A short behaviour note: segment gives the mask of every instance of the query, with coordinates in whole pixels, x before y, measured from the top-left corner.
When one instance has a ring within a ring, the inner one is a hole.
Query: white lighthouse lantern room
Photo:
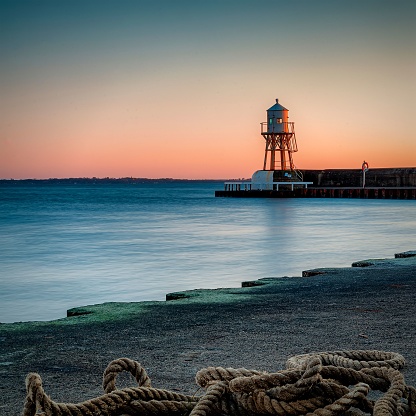
[[[267,120],[268,118],[267,127],[267,134],[280,133],[288,133],[288,120],[289,118],[288,111],[286,108],[279,104],[278,99],[276,99],[276,104],[271,107],[267,110]]]

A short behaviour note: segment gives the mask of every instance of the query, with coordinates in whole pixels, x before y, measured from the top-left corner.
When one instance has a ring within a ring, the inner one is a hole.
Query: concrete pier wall
[[[257,198],[350,198],[373,199],[407,199],[416,200],[416,187],[383,187],[379,188],[375,187],[368,188],[352,187],[309,187],[307,188],[297,188],[292,191],[288,190],[270,191],[272,190],[245,190],[215,191],[215,197]]]
[[[363,175],[361,169],[328,169],[324,170],[300,170],[303,174],[303,181],[312,182],[314,187],[362,187]],[[370,169],[366,173],[366,187],[416,187],[416,167],[410,168],[378,168]]]

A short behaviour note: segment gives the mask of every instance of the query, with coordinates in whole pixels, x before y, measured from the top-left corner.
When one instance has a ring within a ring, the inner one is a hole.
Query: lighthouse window
[[[273,119],[271,118],[269,118],[269,123],[270,125],[273,124]]]
[[[282,118],[277,118],[276,121],[276,123],[282,123]]]

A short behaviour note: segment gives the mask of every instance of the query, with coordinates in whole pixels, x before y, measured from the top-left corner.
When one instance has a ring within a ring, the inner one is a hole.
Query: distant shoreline
[[[158,182],[219,182],[233,180],[235,179],[185,179],[163,178],[136,178],[132,177],[118,178],[112,178],[108,177],[104,178],[59,178],[37,179],[0,179],[0,183],[24,183],[22,182],[29,183],[86,183],[135,183]]]
[[[8,184],[21,183],[50,183],[54,184],[83,183],[91,184],[100,183],[119,183],[133,184],[137,183],[176,182],[188,182],[192,183],[201,182],[217,183],[231,181],[251,181],[251,178],[225,178],[215,179],[211,178],[195,179],[163,177],[159,178],[135,177],[130,176],[117,178],[111,177],[81,177],[59,178],[45,178],[41,179],[35,178],[13,179],[15,178],[5,179],[7,178],[0,179],[0,184],[4,183]],[[309,182],[313,182],[313,186],[318,187],[327,187],[331,186],[340,187],[362,187],[362,170],[358,168],[356,169],[299,169],[303,176],[304,181]],[[416,167],[397,167],[395,168],[370,168],[366,174],[366,187],[416,187]]]

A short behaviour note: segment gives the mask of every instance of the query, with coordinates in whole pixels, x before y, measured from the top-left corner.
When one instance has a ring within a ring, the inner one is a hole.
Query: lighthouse
[[[276,103],[267,110],[267,122],[261,122],[261,134],[265,140],[265,150],[263,170],[276,171],[276,170],[287,171],[291,173],[295,171],[293,159],[293,153],[298,151],[297,146],[294,126],[294,122],[289,122],[288,110],[279,103],[277,98]],[[268,155],[269,157],[269,167],[267,167]]]
[[[250,189],[269,189],[274,190],[283,189],[289,186],[291,190],[296,185],[304,184],[302,173],[295,168],[292,154],[298,151],[295,133],[294,122],[289,122],[289,110],[280,104],[277,98],[275,104],[267,110],[267,121],[261,123],[261,135],[265,141],[265,147],[263,169],[253,172]]]
[[[258,191],[280,191],[284,192],[288,191],[292,192],[300,187],[305,188],[313,182],[304,182],[302,172],[296,169],[293,159],[293,153],[298,152],[295,133],[294,122],[289,122],[289,110],[281,105],[277,98],[275,104],[267,110],[267,121],[261,123],[261,135],[265,141],[265,148],[263,169],[255,171],[252,176],[251,181],[239,181],[224,182],[226,196],[231,195],[246,196],[259,195]],[[243,194],[239,193],[244,190]]]

